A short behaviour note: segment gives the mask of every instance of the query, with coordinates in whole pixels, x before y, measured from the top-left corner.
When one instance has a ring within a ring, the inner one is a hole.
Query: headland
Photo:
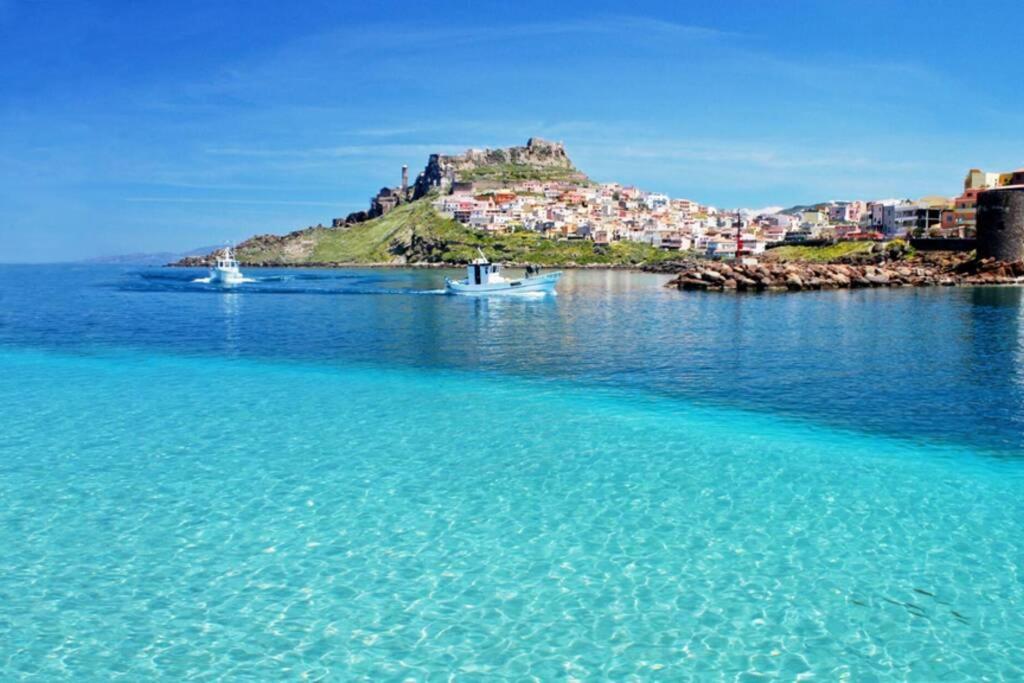
[[[413,180],[403,165],[399,185],[379,189],[366,209],[282,235],[255,235],[236,246],[237,259],[245,267],[455,267],[471,261],[480,249],[491,259],[515,266],[529,264],[565,268],[633,268],[677,274],[671,285],[687,290],[788,291],[847,287],[1012,284],[1024,278],[1024,261],[998,253],[998,257],[974,252],[978,202],[987,189],[1013,190],[1024,175],[984,173],[973,168],[966,176],[964,195],[955,199],[932,197],[919,200],[833,201],[776,210],[723,209],[615,183],[595,183],[572,162],[563,144],[531,137],[524,146],[492,149],[469,149],[458,155],[432,154]],[[171,265],[198,267],[210,264],[210,254],[186,257]]]

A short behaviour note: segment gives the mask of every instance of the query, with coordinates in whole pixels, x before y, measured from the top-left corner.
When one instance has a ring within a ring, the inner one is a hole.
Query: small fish
[[[911,609],[915,609],[920,611],[924,611],[923,608],[913,603],[909,602],[905,602],[904,605],[909,608]]]
[[[867,606],[866,603],[860,601],[855,599],[851,599],[851,602],[856,605],[861,606]]]
[[[886,597],[881,598],[885,601],[898,606],[904,606],[903,603],[896,601]]]
[[[967,617],[954,610],[951,610],[951,613],[957,618],[965,622],[968,621]]]
[[[934,594],[922,589],[916,588],[914,588],[913,591],[926,596],[933,597],[934,599],[935,595]]]

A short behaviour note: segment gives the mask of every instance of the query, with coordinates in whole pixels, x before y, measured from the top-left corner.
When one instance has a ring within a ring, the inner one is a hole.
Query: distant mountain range
[[[167,252],[135,253],[95,257],[81,261],[81,263],[94,264],[125,265],[154,266],[161,266],[187,258],[206,255],[223,247],[218,245],[195,248],[184,252]]]

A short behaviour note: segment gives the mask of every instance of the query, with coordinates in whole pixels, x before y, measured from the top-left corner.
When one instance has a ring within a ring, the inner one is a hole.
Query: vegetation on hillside
[[[789,261],[818,262],[823,263],[836,261],[838,259],[859,254],[868,254],[874,246],[875,242],[867,241],[845,241],[832,244],[815,246],[799,245],[790,245],[773,248],[767,252],[767,256],[773,259]]]
[[[478,247],[490,258],[499,262],[533,263],[554,266],[572,263],[580,265],[637,265],[679,258],[679,253],[662,251],[646,244],[623,242],[602,246],[587,240],[555,240],[530,231],[497,234],[475,230],[440,215],[428,201],[421,200],[400,206],[381,217],[345,228],[312,228],[281,238],[266,241],[252,240],[239,246],[237,253],[242,263],[285,265],[300,265],[333,263],[370,264],[395,263],[465,263],[476,257]]]
[[[649,245],[633,242],[618,242],[608,245],[597,245],[589,240],[554,240],[533,232],[524,231],[500,235],[492,235],[475,231],[469,231],[472,235],[469,241],[455,245],[446,251],[444,261],[465,262],[476,256],[476,247],[480,247],[489,258],[496,261],[527,263],[555,266],[573,263],[579,265],[638,265],[680,258],[679,253],[659,250]]]
[[[884,251],[895,258],[910,256],[914,253],[912,247],[903,240],[896,239],[885,243],[881,243],[870,241],[843,241],[829,244],[812,246],[804,245],[790,245],[773,248],[766,252],[766,256],[771,259],[783,261],[795,261],[819,263],[829,263],[838,261],[845,258],[863,256]]]
[[[490,164],[458,171],[457,176],[459,181],[478,181],[489,180],[505,182],[513,182],[534,180],[539,181],[578,180],[582,178],[582,174],[575,168],[538,166],[527,164],[504,163],[502,164]]]

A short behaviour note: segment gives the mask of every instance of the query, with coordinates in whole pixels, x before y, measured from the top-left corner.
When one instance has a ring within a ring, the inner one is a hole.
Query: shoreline
[[[461,263],[431,263],[419,262],[399,264],[386,262],[370,263],[338,262],[292,264],[249,263],[239,262],[240,268],[258,269],[341,269],[346,268],[391,269],[463,269],[469,264]],[[656,274],[673,274],[669,272],[659,272],[646,269],[646,264],[591,264],[545,265],[541,264],[543,270],[631,270]],[[190,264],[170,263],[159,267],[164,268],[184,268],[201,269],[211,267],[206,264]],[[522,269],[534,264],[511,262],[502,264],[505,268]]]
[[[965,254],[931,252],[927,255],[891,260],[885,258],[864,262],[763,261],[754,263],[718,262],[686,263],[665,286],[684,291],[793,292],[838,289],[861,289],[874,288],[983,286],[1000,285],[1019,286],[1024,284],[1024,261],[1005,262],[990,258],[978,258]]]
[[[1024,286],[1024,261],[1008,262],[977,258],[964,253],[948,252],[930,252],[908,258],[889,259],[880,255],[876,258],[822,262],[763,259],[753,263],[692,259],[639,264],[571,264],[540,266],[547,271],[593,270],[627,271],[670,277],[662,286],[684,291],[734,292],[739,293],[819,291],[823,290],[916,287],[1002,286]],[[380,262],[371,263],[337,262],[282,264],[242,262],[241,267],[248,269],[300,269],[321,270],[344,269],[382,269],[462,270],[467,264],[418,262],[408,263]],[[163,268],[203,269],[210,267],[203,263],[179,263],[164,264]],[[504,264],[509,269],[522,269],[532,264],[512,262]]]

